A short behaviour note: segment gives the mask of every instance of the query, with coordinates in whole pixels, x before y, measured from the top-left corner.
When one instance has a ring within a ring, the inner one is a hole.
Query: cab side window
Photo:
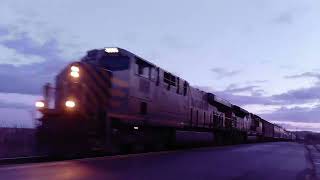
[[[143,60],[137,57],[136,58],[136,74],[138,74],[140,76],[150,79],[154,78],[154,73],[156,73],[152,71],[154,71],[154,66]]]
[[[160,80],[160,70],[158,67],[155,72],[156,74],[156,85],[159,86]]]
[[[188,84],[185,80],[183,87],[183,95],[186,96],[187,94]]]
[[[176,83],[177,79],[176,76],[172,75],[171,73],[165,72],[164,71],[163,78],[164,83],[167,88],[167,90],[170,90],[171,86],[174,87],[176,87],[177,84]]]
[[[138,65],[138,75],[142,76],[143,77],[149,78],[149,71],[150,71],[149,67],[144,66],[140,65]]]
[[[157,72],[156,68],[150,68],[150,76],[151,80],[156,81],[157,77]]]
[[[167,72],[164,72],[164,77],[163,75],[164,79],[164,82],[169,85],[174,86],[176,86],[176,77],[173,75]]]
[[[180,94],[180,79],[181,78],[177,77],[177,89],[176,93],[179,94]]]

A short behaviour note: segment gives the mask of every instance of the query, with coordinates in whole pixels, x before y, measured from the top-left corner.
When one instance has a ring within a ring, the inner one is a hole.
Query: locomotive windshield
[[[125,56],[104,56],[98,60],[99,65],[109,70],[115,71],[119,71],[129,69],[129,58]]]
[[[109,55],[104,53],[102,54],[99,53],[99,51],[92,51],[85,57],[84,57],[82,61],[99,66],[106,69],[113,71],[120,71],[129,69],[129,57],[121,55]]]

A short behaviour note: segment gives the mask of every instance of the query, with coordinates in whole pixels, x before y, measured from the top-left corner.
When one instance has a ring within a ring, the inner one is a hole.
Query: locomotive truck
[[[42,115],[37,128],[38,141],[41,146],[56,152],[76,151],[81,152],[91,151],[118,152],[125,149],[127,150],[138,146],[148,148],[160,147],[164,148],[172,146],[180,142],[184,142],[218,144],[228,144],[245,142],[248,136],[254,136],[261,140],[294,140],[295,136],[292,132],[286,131],[281,127],[273,124],[212,93],[203,91],[190,85],[189,82],[126,50],[112,47],[113,48],[96,49],[88,51],[86,55],[78,61],[70,63],[56,76],[55,88],[48,84],[44,85],[44,100],[36,102],[36,106]],[[54,106],[50,105],[54,99]]]

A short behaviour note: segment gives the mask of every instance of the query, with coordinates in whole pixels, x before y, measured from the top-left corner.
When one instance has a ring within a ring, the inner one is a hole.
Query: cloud
[[[293,22],[293,13],[288,11],[289,12],[286,12],[282,13],[273,19],[273,22],[277,24],[292,24]]]
[[[269,105],[273,105],[274,103],[272,100],[267,97],[263,96],[258,96],[240,95],[234,95],[230,93],[220,92],[216,92],[217,95],[222,97],[225,99],[229,100],[231,103],[242,106],[250,104],[260,104]]]
[[[28,33],[24,32],[15,32],[7,28],[1,28],[0,41],[0,51],[1,55],[0,60],[0,126],[8,126],[12,127],[16,126],[23,127],[34,127],[33,115],[34,111],[34,102],[39,99],[42,92],[42,85],[47,82],[51,82],[54,80],[55,76],[68,62],[62,59],[61,44],[59,44],[57,39],[47,39],[41,43],[37,40],[30,37]]]
[[[272,105],[276,102],[271,101],[273,100],[266,96],[247,95],[236,95],[232,93],[225,91],[218,91],[213,89],[213,88],[206,86],[194,86],[197,88],[202,90],[206,92],[210,92],[215,94],[229,101],[233,104],[239,105],[242,106],[252,104],[259,104]]]
[[[320,123],[315,122],[317,123],[300,122],[283,121],[272,121],[272,122],[277,124],[287,129],[287,130],[294,131],[307,131],[320,132]]]
[[[161,41],[164,45],[166,47],[169,49],[172,49],[176,51],[179,50],[194,48],[194,46],[188,42],[177,37],[179,35],[164,34],[161,40]]]
[[[261,114],[260,115],[264,118],[269,120],[278,121],[283,121],[300,122],[304,122],[315,123],[320,122],[320,108],[318,105],[317,107],[311,108],[305,108],[299,107],[289,108],[283,107],[271,113]]]
[[[0,60],[0,64],[8,64],[21,65],[33,63],[39,62],[43,62],[44,60],[44,58],[37,55],[31,55],[18,53],[15,49],[8,48],[0,44],[0,49],[1,55]]]
[[[41,92],[42,85],[47,82],[52,82],[55,76],[67,63],[67,61],[64,61],[60,56],[61,51],[58,42],[54,39],[50,39],[45,42],[41,44],[30,38],[27,33],[18,33],[13,37],[0,41],[0,53],[4,56],[1,56],[0,61],[0,80],[1,84],[0,88],[0,92],[10,93],[33,94],[40,94]]]
[[[260,84],[268,82],[268,80],[256,80],[252,81],[246,81],[247,84]]]
[[[240,73],[242,71],[238,70],[228,70],[221,68],[212,68],[211,71],[216,74],[216,75],[218,79],[221,78],[231,77],[236,75]]]
[[[34,102],[37,100],[41,99],[41,96],[39,95],[22,94],[16,93],[0,93],[0,108],[13,108],[20,109],[20,108],[24,109],[28,108],[29,109],[34,107]]]
[[[227,87],[224,91],[224,92],[231,93],[238,93],[247,92],[251,94],[251,95],[260,96],[261,96],[264,91],[260,89],[259,90],[260,86],[254,85],[245,86],[241,87],[236,86],[233,84],[231,84],[231,85]]]
[[[316,85],[308,88],[302,88],[294,90],[290,90],[286,92],[279,94],[268,96],[263,96],[263,90],[259,90],[254,89],[259,87],[257,86],[248,86],[237,88],[227,89],[223,91],[213,91],[217,94],[219,94],[225,98],[235,103],[239,103],[240,105],[257,104],[274,105],[285,106],[289,106],[295,104],[302,104],[314,102],[318,102],[320,95],[320,85]],[[242,91],[246,91],[251,93],[251,95],[240,95],[236,93],[240,92],[244,92]]]
[[[306,103],[311,101],[318,100],[320,96],[320,86],[318,85],[313,86],[308,88],[302,88],[294,90],[291,90],[287,92],[280,94],[271,96],[271,98],[280,103],[286,104],[299,103]]]
[[[9,34],[9,30],[7,28],[1,27],[0,28],[0,37],[5,36]]]
[[[294,89],[295,90],[290,90],[286,92],[279,94],[271,96],[271,98],[280,103],[285,104],[301,104],[319,100],[320,94],[320,74],[315,72],[305,72],[300,74],[284,76],[286,79],[290,79],[307,78],[314,78],[316,79],[316,83],[310,87]]]
[[[31,38],[27,32],[17,32],[16,28],[0,26],[0,83],[0,126],[17,127],[34,127],[33,115],[34,111],[34,102],[39,99],[42,91],[42,85],[47,82],[52,82],[55,76],[68,62],[61,57],[60,45],[57,40],[48,38],[40,44],[38,40]]]
[[[316,78],[320,80],[320,75],[319,73],[311,72],[306,72],[296,75],[289,75],[284,77],[288,79],[304,78],[311,78],[309,77],[314,78]]]
[[[9,108],[20,109],[24,109],[31,108],[31,106],[23,104],[8,103],[4,102],[0,102],[0,108]]]
[[[51,59],[61,59],[62,52],[59,44],[57,39],[51,38],[46,39],[45,41],[41,43],[34,39],[26,32],[18,32],[14,32],[8,35],[4,38],[0,40],[0,51],[2,54],[6,52],[10,52],[10,53],[20,57],[18,58],[12,59],[13,55],[9,56],[11,54],[7,53],[2,56],[11,61],[9,64],[17,64],[16,62],[19,58],[22,64],[28,64],[36,62],[40,62]],[[29,61],[30,57],[36,57],[41,58],[41,61],[36,61],[30,60]],[[9,27],[0,27],[1,28],[10,31]],[[0,58],[0,63],[3,62]],[[12,30],[16,28],[11,28]],[[28,58],[21,58],[26,57]]]
[[[280,94],[270,96],[250,95],[240,95],[235,93],[243,91],[255,91],[253,90],[259,86],[247,86],[238,88],[236,85],[232,84],[224,91],[216,91],[209,87],[198,87],[198,88],[208,92],[212,92],[217,95],[229,101],[233,104],[249,108],[253,113],[257,113],[267,120],[280,121],[303,122],[319,122],[320,112],[320,107],[317,102],[320,96],[320,87],[316,86],[308,88],[293,90]],[[313,104],[307,106],[307,102],[313,102]]]
[[[316,86],[309,88],[304,88],[293,90],[280,94],[269,96],[243,95],[233,94],[239,91],[246,90],[250,91],[257,87],[252,87],[250,86],[239,88],[235,84],[231,84],[227,89],[233,89],[230,91],[217,91],[209,87],[201,86],[203,87],[196,87],[207,92],[211,92],[229,101],[233,104],[238,105],[248,110],[253,113],[257,114],[263,118],[269,121],[275,122],[290,130],[301,130],[320,131],[320,106],[319,102],[320,92],[320,87]]]
[[[286,92],[278,94],[265,96],[264,90],[258,85],[254,84],[249,85],[245,86],[240,86],[237,84],[231,84],[224,90],[220,91],[210,88],[212,87],[199,86],[198,88],[202,89],[208,92],[212,92],[216,94],[220,95],[224,98],[230,100],[232,103],[241,105],[258,104],[272,105],[285,106],[290,106],[294,104],[298,105],[315,102],[319,102],[320,92],[320,84],[318,83],[310,87],[294,89],[295,90],[290,90]],[[314,73],[302,73],[302,74],[291,76],[288,78],[312,77],[318,77],[318,74]]]
[[[0,43],[4,46],[8,48],[13,49],[17,52],[26,55],[35,55],[40,56],[44,58],[57,58],[59,54],[61,54],[57,40],[53,39],[50,39],[44,42],[44,44],[40,44],[31,38],[30,38],[26,32],[22,32],[15,35],[14,39],[10,39],[4,40]]]
[[[55,76],[58,72],[67,62],[59,60],[52,61],[47,61],[39,63],[35,63],[27,65],[18,66],[8,65],[0,65],[0,80],[1,84],[0,88],[0,92],[11,93],[34,94],[40,94],[42,85],[47,82],[52,82]]]

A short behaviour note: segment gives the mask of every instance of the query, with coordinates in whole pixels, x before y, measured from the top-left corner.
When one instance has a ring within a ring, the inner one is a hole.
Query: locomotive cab
[[[117,48],[107,48],[103,50],[92,50],[88,52],[86,56],[81,59],[81,61],[72,63],[63,70],[56,78],[55,105],[54,109],[60,112],[70,111],[87,116],[90,116],[98,113],[98,111],[113,111],[119,113],[127,112],[127,108],[126,100],[129,94],[129,90],[130,74],[132,65],[132,54],[124,50]]]
[[[35,104],[43,115],[39,120],[41,122],[38,129],[39,138],[41,142],[49,142],[53,147],[57,147],[61,146],[62,149],[69,149],[64,146],[69,143],[71,147],[76,147],[80,144],[93,147],[92,143],[101,146],[105,143],[107,137],[106,132],[110,133],[110,129],[107,131],[109,119],[125,115],[128,111],[129,86],[131,69],[134,55],[125,50],[117,48],[107,48],[99,50],[91,50],[80,61],[71,63],[56,76],[55,88],[45,87],[44,100]],[[54,108],[49,108],[50,94],[48,89],[54,90]]]

